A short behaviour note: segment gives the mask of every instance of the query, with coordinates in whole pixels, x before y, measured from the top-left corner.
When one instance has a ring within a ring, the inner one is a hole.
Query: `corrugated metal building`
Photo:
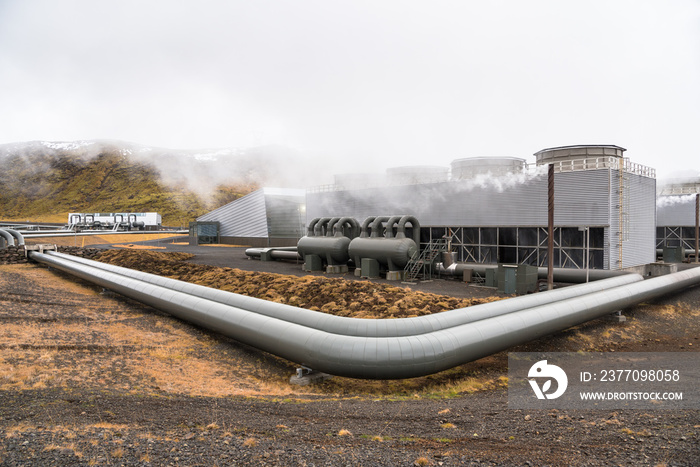
[[[662,187],[657,200],[657,248],[670,247],[681,247],[687,249],[695,249],[696,198],[700,191],[700,180],[687,180],[683,181],[676,181]]]
[[[198,243],[209,243],[238,244],[256,246],[294,246],[305,231],[305,191],[300,189],[262,188],[200,217],[190,227],[190,236],[199,239]]]
[[[535,154],[537,161],[531,168],[522,158],[480,158],[455,160],[452,164],[451,175],[436,169],[402,167],[406,174],[400,177],[394,168],[379,186],[354,188],[350,186],[327,186],[307,192],[307,221],[317,217],[353,216],[361,221],[370,215],[414,215],[421,223],[421,242],[426,244],[433,239],[448,237],[460,261],[488,263],[517,263],[547,266],[547,165],[555,164],[555,267],[584,268],[587,249],[591,269],[620,269],[653,262],[655,258],[655,215],[656,183],[654,170],[631,162],[623,157],[624,148],[610,145],[570,146],[542,150]]]

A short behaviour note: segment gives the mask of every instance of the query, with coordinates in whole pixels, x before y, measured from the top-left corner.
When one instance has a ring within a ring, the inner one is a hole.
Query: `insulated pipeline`
[[[314,369],[336,375],[370,379],[394,379],[415,377],[431,374],[469,362],[508,348],[570,327],[636,304],[700,283],[700,267],[544,305],[423,334],[394,337],[364,337],[331,333],[150,284],[117,274],[50,255],[32,252],[31,258],[145,303],[182,319],[223,334],[244,343]]]
[[[46,252],[50,256],[118,274],[147,283],[217,302],[330,333],[364,337],[393,337],[417,335],[461,325],[484,319],[502,315],[636,282],[643,280],[639,274],[630,274],[602,281],[562,288],[547,292],[522,296],[418,317],[395,319],[364,319],[343,317],[232,293],[121,267],[56,252]]]
[[[84,236],[107,235],[122,235],[126,234],[139,235],[144,235],[145,231],[125,231],[103,230],[93,230],[89,231],[83,231],[79,232],[71,231],[63,231],[66,233],[59,233],[47,234],[39,233],[25,234],[24,238],[48,238],[69,237]],[[147,234],[187,234],[188,230],[158,230],[156,231],[148,231]]]
[[[586,282],[586,278],[590,281],[597,281],[609,278],[632,274],[630,272],[622,270],[582,269],[558,268],[553,268],[554,282],[575,283]],[[465,270],[471,270],[475,273],[484,275],[487,269],[497,269],[497,265],[478,263],[453,263],[447,267],[440,263],[437,264],[437,271],[441,274],[452,276],[461,276]],[[538,267],[538,279],[547,279],[548,271],[546,267]]]
[[[271,258],[275,259],[296,260],[301,259],[297,252],[297,247],[271,247],[267,248],[249,248],[245,250],[246,256],[253,258],[260,258],[264,252],[269,253]]]

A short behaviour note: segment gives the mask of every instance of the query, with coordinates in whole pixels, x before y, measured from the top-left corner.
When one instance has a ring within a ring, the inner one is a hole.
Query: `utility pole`
[[[695,195],[695,262],[698,263],[698,253],[700,253],[700,240],[699,242],[700,236],[700,193]]]
[[[547,290],[553,290],[553,275],[554,237],[554,164],[549,164],[548,169],[548,251]]]

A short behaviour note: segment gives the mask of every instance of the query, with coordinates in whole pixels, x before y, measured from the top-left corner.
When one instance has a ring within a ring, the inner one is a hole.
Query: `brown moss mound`
[[[362,281],[351,281],[335,278],[312,276],[299,277],[272,273],[252,272],[235,269],[193,264],[185,261],[195,256],[189,253],[119,250],[107,250],[96,259],[103,262],[245,295],[340,316],[363,318],[400,318],[420,316],[458,308],[466,307],[495,300],[490,298],[463,299],[414,291],[405,288]]]

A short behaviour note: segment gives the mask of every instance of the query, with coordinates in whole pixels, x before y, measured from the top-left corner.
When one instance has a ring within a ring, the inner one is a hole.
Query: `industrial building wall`
[[[268,233],[266,209],[264,191],[260,189],[197,218],[197,221],[218,221],[220,225],[219,237],[267,237]]]
[[[626,226],[623,225],[624,235],[622,269],[655,262],[656,258],[656,180],[627,172],[623,178],[624,190],[628,190],[623,197],[629,197],[623,200],[623,213],[628,217]]]
[[[444,238],[449,239],[453,252],[457,252],[457,260],[466,262],[489,263],[514,263],[538,266],[548,266],[548,229],[544,227],[432,227],[423,229],[422,244],[426,245],[429,241]],[[604,236],[606,227],[590,227],[590,240],[587,241],[586,232],[576,227],[555,227],[554,232],[554,267],[575,268],[585,268],[587,264],[592,269],[606,269]],[[586,250],[589,254],[589,260],[586,264]]]
[[[665,246],[680,246],[690,249],[694,249],[695,245],[696,201],[696,194],[687,194],[685,195],[676,195],[660,196],[657,200],[657,225],[656,244],[657,248],[661,248]]]
[[[270,238],[287,238],[299,240],[305,233],[304,205],[305,201],[304,196],[288,196],[276,194],[265,195],[265,203],[267,215],[267,220]]]
[[[480,177],[470,180],[414,185],[394,186],[338,191],[314,192],[307,194],[307,221],[317,217],[352,216],[361,221],[369,216],[406,214],[416,216],[424,229],[424,241],[446,235],[454,237],[460,247],[460,260],[487,262],[503,261],[542,264],[546,238],[548,199],[546,173],[489,178]],[[556,241],[555,262],[563,267],[583,267],[583,232],[578,231],[578,227],[589,227],[592,233],[591,264],[596,267],[614,269],[653,262],[655,227],[655,179],[632,174],[625,174],[628,213],[620,216],[619,171],[608,168],[555,173],[555,226],[560,228]],[[621,220],[630,229],[621,251],[619,235]]]
[[[220,224],[219,237],[221,243],[229,244],[248,245],[257,247],[266,246],[289,246],[296,245],[297,240],[303,235],[304,230],[303,208],[305,200],[303,190],[297,190],[262,188],[215,210],[197,218],[198,222],[216,221]]]
[[[437,184],[408,185],[339,191],[332,191],[307,194],[307,222],[313,218],[350,215],[360,220],[373,215],[394,215],[407,214],[417,217],[423,226],[512,226],[547,226],[547,185],[546,174],[539,174],[457,181]],[[609,170],[592,170],[555,174],[555,224],[573,226],[607,226],[609,222]]]
[[[657,201],[657,226],[661,227],[672,226],[695,226],[695,206],[696,194],[689,194],[687,195],[678,195],[660,196]]]

